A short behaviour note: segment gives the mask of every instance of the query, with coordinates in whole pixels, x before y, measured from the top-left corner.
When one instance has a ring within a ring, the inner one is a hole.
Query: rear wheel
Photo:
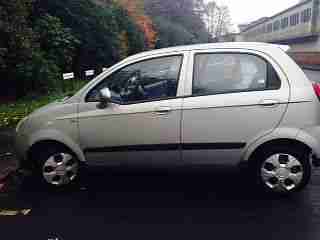
[[[254,161],[254,169],[255,177],[258,183],[258,185],[269,192],[280,194],[288,194],[302,190],[309,182],[311,174],[311,167],[309,159],[309,151],[303,148],[298,147],[294,145],[290,146],[283,146],[273,146],[263,150],[256,154]]]

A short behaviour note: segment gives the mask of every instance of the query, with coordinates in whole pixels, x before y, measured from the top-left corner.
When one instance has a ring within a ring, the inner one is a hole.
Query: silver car
[[[50,186],[68,186],[78,178],[80,164],[119,166],[141,165],[158,166],[210,165],[223,164],[237,165],[242,164],[248,165],[252,179],[259,186],[271,192],[284,194],[293,193],[305,187],[309,181],[312,168],[319,165],[320,151],[320,85],[310,82],[300,68],[286,53],[287,47],[261,43],[221,43],[184,46],[150,51],[132,56],[115,65],[95,78],[72,97],[48,105],[34,112],[19,123],[16,129],[16,148],[22,167],[31,168],[39,179]]]

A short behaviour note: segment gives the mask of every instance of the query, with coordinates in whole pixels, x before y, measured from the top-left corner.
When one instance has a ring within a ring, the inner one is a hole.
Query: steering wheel
[[[124,93],[121,95],[125,95],[128,99],[129,100],[139,100],[144,99],[145,95],[146,97],[146,92],[144,87],[141,83],[140,81],[141,79],[141,71],[139,70],[137,70],[135,71],[129,75],[128,80],[124,88]]]

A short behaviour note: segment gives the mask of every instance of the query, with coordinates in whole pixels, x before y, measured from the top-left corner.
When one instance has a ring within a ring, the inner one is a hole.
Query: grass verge
[[[86,82],[82,81],[81,84],[78,84],[77,88],[73,90],[68,90],[63,93],[53,93],[49,95],[45,96],[39,96],[35,97],[28,96],[11,103],[4,104],[0,104],[0,128],[15,127],[18,122],[23,118],[31,113],[35,110],[54,101],[61,99],[67,96],[70,96],[76,93]]]

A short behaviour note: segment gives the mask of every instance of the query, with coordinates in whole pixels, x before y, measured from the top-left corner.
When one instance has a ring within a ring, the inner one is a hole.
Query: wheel
[[[269,192],[277,194],[285,195],[302,190],[309,182],[311,174],[311,165],[309,159],[309,152],[304,149],[294,145],[288,146],[283,146],[279,145],[270,147],[259,152],[254,159],[254,170],[256,181],[260,187]]]
[[[76,156],[68,149],[62,146],[58,145],[45,145],[40,148],[37,148],[33,151],[37,151],[32,155],[37,158],[33,160],[36,161],[36,172],[37,178],[40,178],[40,181],[46,185],[48,185],[51,187],[64,187],[72,185],[76,180],[78,176],[79,172],[79,162]]]

